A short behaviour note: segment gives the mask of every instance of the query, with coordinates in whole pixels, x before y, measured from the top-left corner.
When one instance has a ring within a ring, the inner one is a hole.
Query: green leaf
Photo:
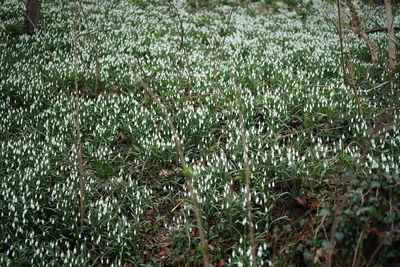
[[[331,214],[331,212],[330,211],[326,209],[322,209],[318,214],[318,216],[322,216],[320,217],[325,216],[330,216]]]
[[[325,240],[322,242],[322,246],[323,250],[328,251],[329,251],[329,250],[331,247],[331,245],[329,241]]]
[[[344,238],[344,234],[340,232],[336,232],[335,235],[336,240],[339,242],[341,242]]]
[[[206,250],[205,249],[204,247],[200,242],[197,246],[197,250],[202,253]]]
[[[380,188],[380,183],[375,181],[372,181],[370,187],[372,188],[370,189],[376,188]]]
[[[305,262],[309,262],[313,260],[313,256],[312,253],[308,252],[310,251],[305,250],[303,253],[303,258]]]
[[[182,174],[187,178],[193,178],[193,174],[192,171],[190,167],[186,167],[182,170]]]

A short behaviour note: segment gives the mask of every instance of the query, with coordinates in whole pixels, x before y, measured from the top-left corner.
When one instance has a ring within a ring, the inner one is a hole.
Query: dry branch
[[[364,33],[368,34],[372,33],[381,32],[387,32],[388,29],[385,27],[386,28],[381,27],[383,28],[376,28],[365,31]],[[398,26],[394,26],[393,29],[396,30],[400,30],[400,27]]]
[[[396,45],[394,41],[395,40],[394,31],[393,19],[392,8],[391,0],[386,0],[384,1],[385,5],[385,8],[387,20],[388,43],[388,63],[389,73],[388,78],[390,83],[392,81],[397,68],[396,55]]]
[[[210,266],[209,263],[209,258],[207,238],[204,230],[203,225],[201,214],[202,214],[199,203],[193,189],[192,183],[192,179],[191,175],[185,175],[186,180],[187,188],[192,199],[193,208],[197,226],[199,231],[199,235],[202,246],[203,247],[201,251],[203,258],[204,266],[206,267]],[[183,149],[181,142],[179,138],[177,130],[169,113],[167,109],[160,99],[150,88],[144,79],[145,78],[141,78],[140,81],[141,85],[145,91],[157,105],[160,108],[167,120],[175,142],[176,147],[178,151],[180,162],[183,170],[187,170],[188,168],[185,161]],[[148,77],[147,76],[142,65],[138,59],[137,61],[142,73],[142,77]],[[132,72],[137,73],[135,69],[130,65]]]
[[[351,0],[346,0],[347,6],[349,7],[351,16],[351,22],[352,28],[356,33],[359,36],[364,40],[368,47],[370,52],[371,58],[371,63],[376,64],[378,60],[377,51],[377,49],[375,45],[369,38],[367,34],[361,30],[361,24],[360,22],[353,3]]]
[[[341,63],[343,74],[343,78],[346,84],[350,85],[353,90],[354,95],[356,100],[358,112],[360,116],[363,114],[361,103],[358,94],[358,89],[355,84],[354,77],[351,66],[351,61],[350,64],[350,70],[348,70],[347,62],[345,61],[344,54],[343,37],[342,24],[341,7],[340,0],[337,0],[338,19],[338,23],[337,30],[339,37],[340,48],[341,58]]]
[[[80,126],[79,96],[77,74],[77,20],[76,15],[77,11],[75,7],[74,12],[74,16],[73,21],[74,25],[73,38],[73,60],[74,78],[75,92],[74,90],[75,98],[75,114],[74,112],[75,118],[74,122],[75,130],[75,142],[77,157],[78,170],[79,174],[80,190],[80,223],[82,227],[84,225],[85,211],[85,185],[83,165],[82,152],[82,146]]]
[[[246,206],[248,214],[249,227],[248,227],[251,249],[251,261],[252,267],[256,267],[256,247],[254,230],[253,219],[252,207],[251,196],[251,183],[250,179],[251,177],[251,173],[248,154],[248,145],[247,138],[245,130],[243,113],[241,107],[239,100],[239,95],[238,97],[237,106],[238,110],[239,120],[239,128],[240,132],[243,151],[243,157],[245,172],[245,186],[246,202]]]
[[[69,103],[70,110],[74,118],[73,123],[75,128],[73,134],[74,134],[77,157],[78,173],[80,181],[79,207],[80,219],[80,224],[83,225],[84,224],[85,210],[85,189],[84,176],[83,159],[81,145],[80,121],[79,110],[79,101],[77,77],[77,71],[76,60],[77,56],[76,51],[77,41],[76,18],[76,12],[74,15],[74,30],[73,34],[74,48],[73,62],[74,74],[74,84],[75,88],[74,92],[75,96],[75,111],[74,109],[70,90],[62,78],[62,76],[56,68],[54,68],[56,78],[61,85],[65,90]],[[52,58],[53,62],[55,62],[54,56],[52,52],[49,48],[47,41],[38,34],[38,38],[43,41],[44,47],[49,56]],[[27,14],[27,20],[33,25],[35,24]]]

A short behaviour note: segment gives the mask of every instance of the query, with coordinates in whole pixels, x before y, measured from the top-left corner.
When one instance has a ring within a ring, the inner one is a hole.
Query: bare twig
[[[366,34],[374,33],[379,32],[387,32],[388,28],[383,28],[383,27],[381,28],[376,28],[365,31]],[[394,30],[400,30],[400,27],[398,26],[394,26],[394,28],[393,26]]]
[[[338,20],[338,32],[340,44],[341,60],[341,62],[343,73],[344,82],[351,86],[352,89],[356,100],[358,112],[360,116],[363,114],[361,103],[358,94],[358,90],[355,83],[351,65],[351,61],[349,65],[351,69],[348,74],[348,70],[346,66],[347,65],[344,58],[343,36],[342,27],[341,6],[340,0],[337,0]]]
[[[79,175],[80,185],[80,190],[79,199],[80,205],[79,209],[80,217],[80,221],[81,227],[84,223],[85,211],[85,187],[83,165],[82,153],[81,144],[80,122],[79,109],[79,97],[77,77],[77,61],[76,63],[77,55],[76,47],[77,45],[77,40],[76,17],[76,13],[77,11],[75,7],[74,14],[74,29],[73,33],[74,51],[73,59],[75,91],[75,109],[74,111],[71,95],[69,88],[62,79],[60,74],[56,68],[54,68],[56,77],[59,82],[65,89],[69,102],[70,111],[74,114],[74,119],[73,121],[75,130],[74,131],[76,154],[77,152],[77,162]],[[44,47],[47,52],[51,58],[55,61],[52,53],[48,47],[47,41],[43,39]],[[30,19],[28,16],[27,18],[29,21]],[[41,39],[40,35],[38,39]],[[32,25],[34,23],[31,21]]]
[[[183,200],[179,201],[179,202],[170,212],[172,213],[174,211],[182,204]]]
[[[282,135],[281,135],[277,138],[280,140],[282,140],[296,136],[310,130],[317,129],[324,132],[334,130],[341,129],[345,127],[339,127],[341,126],[329,128],[324,129],[320,129],[324,126],[326,126],[327,125],[324,123],[318,124],[314,127],[307,128],[299,130],[293,130],[295,131],[288,134]]]
[[[95,86],[94,93],[96,98],[98,96],[99,88],[98,88],[100,73],[101,66],[99,60],[99,51],[98,42],[96,42],[95,45],[96,64],[95,77]]]
[[[116,30],[120,30],[121,28],[121,26],[118,26],[109,28],[101,29],[97,29],[86,32],[83,32],[77,35],[77,37],[86,36],[92,36],[90,35],[96,34],[100,32],[107,32]],[[84,12],[83,14],[85,14]]]
[[[386,112],[395,110],[399,110],[400,109],[400,105],[397,105],[393,107],[389,107],[382,110],[378,113],[374,115],[374,117],[378,117],[382,115],[386,114]]]
[[[190,87],[194,86],[193,85],[193,75],[191,70],[190,65],[189,57],[185,42],[185,33],[183,25],[183,22],[179,14],[179,12],[175,5],[174,5],[172,1],[169,1],[170,6],[173,8],[176,15],[177,20],[178,20],[180,32],[180,47],[183,51],[185,59],[185,64],[188,75]]]
[[[201,251],[203,258],[204,266],[207,267],[209,266],[209,260],[208,245],[206,236],[202,221],[200,205],[194,192],[192,184],[192,179],[191,175],[185,175],[187,187],[190,195],[191,195],[195,218],[199,233],[200,240],[203,248]],[[157,105],[160,108],[167,120],[175,142],[176,147],[178,151],[180,162],[183,170],[187,170],[187,166],[185,161],[183,149],[181,142],[179,138],[177,130],[169,113],[167,109],[156,94],[155,95],[144,79],[145,78],[141,78],[140,81],[141,85],[145,91]],[[141,63],[138,58],[137,61],[142,73],[142,77],[147,77],[147,76]],[[137,73],[135,69],[131,65],[131,70],[135,73]]]
[[[359,247],[363,236],[364,234],[364,230],[363,230],[360,235],[357,241],[355,251],[353,258],[352,265],[352,267],[357,266],[356,263],[359,255],[358,250],[359,252]]]
[[[347,83],[347,73],[345,65],[344,52],[343,41],[342,24],[340,0],[337,0],[338,18],[338,22],[337,31],[339,36],[340,46],[341,63],[343,74],[343,78],[346,83]],[[337,25],[333,22],[333,23],[335,26]]]
[[[389,38],[395,45],[400,46],[400,42],[397,41],[391,37],[389,37]]]
[[[393,19],[392,8],[391,0],[386,0],[384,1],[387,20],[388,43],[388,66],[389,70],[388,79],[390,83],[391,83],[394,77],[394,75],[397,69],[396,54],[396,46],[395,42],[392,41],[395,40],[394,31]]]
[[[73,44],[74,42],[73,51],[73,60],[74,76],[75,92],[74,90],[75,98],[75,119],[74,121],[76,134],[75,137],[75,144],[76,148],[78,169],[79,173],[80,191],[80,222],[82,227],[84,225],[85,211],[85,186],[83,165],[82,154],[80,124],[79,98],[78,84],[77,73],[77,20],[76,15],[77,11],[75,6],[74,10],[74,14],[73,21],[74,25],[73,36]]]
[[[332,257],[334,250],[335,245],[336,243],[335,239],[335,235],[339,226],[339,221],[343,211],[344,206],[348,198],[348,196],[350,192],[351,185],[350,185],[347,190],[347,191],[343,197],[343,198],[337,207],[334,217],[332,227],[331,225],[330,238],[330,248],[329,248],[326,260],[325,266],[328,267],[332,266]]]
[[[222,49],[225,43],[227,35],[227,33],[229,30],[232,20],[232,16],[235,11],[237,8],[237,6],[231,10],[231,11],[229,15],[228,20],[225,31],[224,30],[225,34],[221,42],[217,44],[217,42],[213,50],[214,52],[215,50],[215,55],[214,55],[216,58],[216,54],[218,51],[218,49],[221,54],[223,50]],[[218,60],[217,61],[215,57],[213,61],[212,60],[212,65],[211,70],[212,68],[212,73],[215,73],[216,63]]]
[[[358,95],[358,90],[355,83],[351,62],[349,64],[348,69],[345,67],[343,45],[342,27],[341,14],[341,5],[340,0],[337,0],[338,18],[339,19],[338,26],[338,30],[340,42],[341,58],[342,67],[344,72],[344,78],[347,83],[352,87],[356,100],[358,107],[358,112],[361,117],[362,114],[362,109],[360,101]],[[326,259],[325,266],[328,267],[332,266],[332,258],[336,242],[335,239],[335,235],[339,226],[339,221],[342,215],[345,204],[352,189],[352,182],[348,187],[342,199],[337,207],[331,228],[330,235],[330,247]],[[355,181],[356,174],[354,174],[352,181]],[[349,72],[347,75],[347,70]],[[350,77],[346,76],[349,75]]]
[[[334,20],[328,16],[318,13],[315,12],[307,8],[302,1],[299,3],[304,9],[305,10],[312,15],[325,19],[327,22],[332,23],[336,30],[336,32],[339,32],[338,26]]]
[[[326,85],[322,84],[304,84],[293,88],[292,90],[296,90],[303,87],[310,87],[325,88],[334,89],[345,90],[342,88],[330,85],[324,84]]]
[[[239,128],[240,132],[243,151],[243,160],[245,171],[245,184],[246,206],[248,214],[249,227],[248,227],[251,249],[251,263],[253,267],[257,266],[256,265],[256,247],[254,231],[252,207],[251,196],[252,195],[251,184],[250,177],[251,179],[251,173],[248,154],[248,146],[246,132],[245,130],[243,114],[241,106],[241,101],[239,100],[239,96],[237,96],[237,106],[239,118]]]
[[[372,132],[369,137],[369,141],[373,140],[374,139],[378,136],[385,134],[390,131],[393,130],[399,126],[400,126],[400,121],[399,123],[391,124],[386,126],[382,128],[379,127],[378,129],[372,129]]]
[[[368,35],[364,33],[361,29],[361,27],[360,22],[353,3],[351,0],[346,0],[347,6],[349,7],[351,16],[351,20],[352,28],[356,33],[358,35],[364,40],[368,47],[370,51],[371,59],[372,64],[376,64],[378,60],[377,51],[377,49],[374,43],[369,39]]]
[[[97,97],[99,93],[99,80],[101,68],[101,65],[99,59],[99,46],[98,39],[93,37],[95,33],[111,31],[120,29],[121,27],[122,26],[117,26],[115,27],[108,28],[102,29],[96,29],[78,34],[77,37],[86,36],[92,41],[94,45],[93,48],[95,55],[95,81],[94,96]],[[81,1],[82,0],[77,0],[77,4],[80,6],[79,11],[83,14],[81,14],[83,18],[87,18],[88,17],[84,9],[84,7]],[[90,29],[90,26],[85,22],[86,29]]]
[[[392,228],[388,234],[384,236],[383,240],[380,240],[379,244],[375,249],[372,254],[367,264],[366,263],[366,267],[371,266],[372,263],[374,259],[384,244],[384,243],[387,239],[391,237],[391,236],[394,232],[395,231],[400,227],[400,223],[397,223],[394,227],[392,224]]]
[[[360,92],[364,93],[368,93],[383,86],[389,82],[387,81],[385,82],[384,82],[378,85],[366,90],[361,90]]]
[[[353,63],[350,48],[348,42],[348,49],[349,61],[347,62],[348,74],[350,78],[348,80],[350,86],[353,90],[353,93],[356,100],[358,112],[358,113],[361,117],[363,113],[361,102],[359,97],[358,90],[356,83],[355,76],[354,78]]]

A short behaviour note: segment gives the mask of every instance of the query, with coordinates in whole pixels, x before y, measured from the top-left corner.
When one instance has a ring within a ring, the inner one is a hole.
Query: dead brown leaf
[[[298,205],[299,204],[301,206],[306,207],[307,205],[307,198],[303,197],[299,197],[295,198],[295,199]]]
[[[163,169],[159,172],[159,176],[168,176],[169,172],[167,171],[169,170]]]
[[[222,258],[218,261],[217,266],[222,267],[220,266],[225,266],[225,262],[223,258]]]

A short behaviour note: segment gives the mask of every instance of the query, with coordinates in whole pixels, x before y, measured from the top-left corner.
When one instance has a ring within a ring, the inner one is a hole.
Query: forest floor
[[[49,265],[100,266],[202,266],[202,253],[208,251],[213,266],[250,266],[251,250],[250,219],[253,223],[257,266],[321,266],[330,262],[334,266],[393,265],[400,256],[400,148],[399,73],[395,74],[393,82],[388,81],[386,32],[376,32],[368,35],[378,48],[378,62],[371,65],[368,47],[349,27],[349,12],[343,5],[344,61],[353,76],[354,86],[344,81],[341,61],[336,6],[320,1],[292,5],[271,1],[238,4],[234,1],[198,1],[205,5],[196,6],[194,1],[105,1],[83,0],[74,5],[60,0],[43,1],[40,27],[34,35],[23,34],[25,5],[21,0],[2,1],[0,13],[0,266]],[[385,27],[386,21],[384,7],[359,4],[356,9],[364,29]],[[195,218],[197,204],[206,236],[207,248],[202,246]],[[354,94],[354,87],[358,90],[360,105]],[[395,25],[400,25],[400,16],[395,16]],[[181,151],[176,146],[177,138],[182,145]],[[246,175],[251,183],[246,188]]]

